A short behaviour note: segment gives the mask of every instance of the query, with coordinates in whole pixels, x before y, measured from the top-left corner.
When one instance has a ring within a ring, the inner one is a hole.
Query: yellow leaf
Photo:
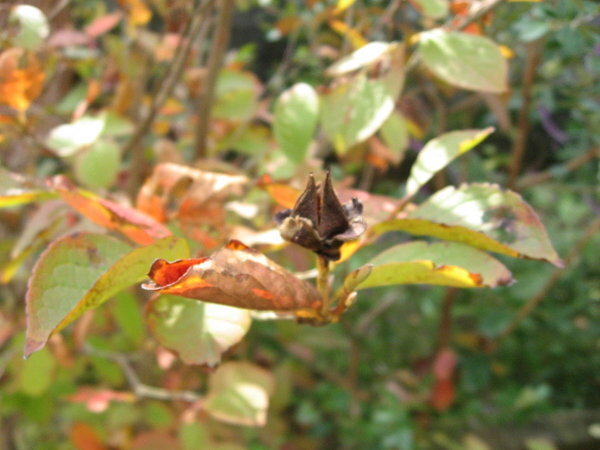
[[[151,10],[147,7],[143,0],[120,0],[121,5],[123,5],[128,11],[128,20],[131,25],[135,26],[144,25],[149,22],[152,16]]]
[[[353,48],[357,49],[367,44],[367,40],[355,29],[349,26],[345,23],[341,21],[337,20],[330,20],[329,24],[333,30],[340,34],[349,39],[352,44]]]
[[[334,14],[338,14],[342,12],[348,8],[353,4],[354,4],[356,0],[338,0],[336,7],[333,12]]]
[[[501,53],[506,59],[510,59],[514,58],[515,54],[512,50],[512,49],[507,46],[503,45],[499,45],[499,48]]]

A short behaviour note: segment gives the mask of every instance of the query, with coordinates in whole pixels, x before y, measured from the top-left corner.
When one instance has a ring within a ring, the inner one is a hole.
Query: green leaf
[[[142,315],[141,309],[138,304],[136,297],[130,291],[117,293],[112,310],[116,321],[124,334],[133,346],[140,347],[145,336],[145,326]]]
[[[149,267],[154,260],[160,257],[170,259],[185,258],[189,251],[186,243],[182,239],[172,236],[157,241],[150,245],[132,250],[130,246],[114,238],[100,234],[78,233],[55,240],[41,256],[34,268],[26,296],[27,326],[26,334],[25,357],[44,346],[50,336],[59,331],[87,310],[98,306],[126,287],[143,280]]]
[[[449,7],[448,0],[414,0],[419,6],[422,14],[433,19],[440,19],[446,17],[449,11]]]
[[[562,268],[562,262],[553,248],[546,231],[534,210],[516,193],[492,184],[474,184],[464,185],[457,189],[451,186],[437,192],[405,218],[380,223],[372,228],[375,234],[396,230],[404,231],[412,234],[433,236],[450,241],[461,242],[477,248],[520,258],[544,260]]]
[[[359,285],[358,289],[399,284],[425,284],[451,286],[464,288],[483,287],[493,287],[510,284],[513,280],[511,274],[505,266],[490,255],[468,246],[462,244],[446,242],[436,243],[431,243],[420,241],[415,241],[408,243],[396,245],[381,253],[368,263],[373,266],[368,277]],[[352,277],[362,268],[349,274],[348,278]]]
[[[222,354],[242,339],[250,327],[251,321],[250,311],[222,305],[205,303],[201,301],[177,296],[163,295],[151,301],[146,310],[147,323],[158,341],[165,347],[176,352],[186,364],[203,364],[214,366],[220,362]]]
[[[20,28],[13,40],[14,45],[20,47],[33,51],[37,50],[48,36],[50,32],[49,24],[45,15],[41,10],[33,6],[21,4],[16,6],[11,10],[10,17],[10,21],[18,23]]]
[[[45,393],[54,381],[54,371],[56,367],[56,359],[46,350],[37,354],[28,360],[22,363],[22,370],[19,379],[20,390],[27,395],[36,397]]]
[[[469,90],[500,93],[507,91],[507,78],[508,70],[507,63],[498,46],[492,41],[486,37],[457,32],[451,32],[440,29],[435,29],[420,34],[418,51],[423,62],[433,73],[448,83]]]
[[[281,94],[275,106],[273,128],[275,137],[283,153],[290,159],[298,163],[304,160],[317,125],[319,106],[319,99],[317,94],[311,86],[305,83],[298,83]]]
[[[386,145],[393,153],[396,158],[394,162],[398,164],[402,161],[405,151],[408,147],[409,143],[409,134],[407,121],[399,112],[394,111],[383,124],[380,130],[381,135]]]
[[[429,141],[421,150],[416,160],[411,169],[411,173],[407,182],[407,195],[413,195],[425,184],[432,178],[435,173],[442,169],[457,157],[470,150],[484,140],[488,135],[494,131],[494,127],[489,127],[482,130],[465,130],[448,132]]]
[[[69,124],[60,125],[52,129],[45,143],[52,150],[59,156],[64,157],[70,156],[87,146],[93,144],[101,135],[104,129],[106,120],[106,114],[101,114],[95,117],[89,116],[84,116],[77,120]]]
[[[274,389],[274,380],[271,373],[255,365],[244,362],[228,362],[219,366],[215,372],[210,376],[208,393],[204,405],[205,410],[212,416],[221,421],[239,425],[256,426],[263,426],[266,422],[269,397]]]
[[[343,154],[352,146],[366,140],[378,130],[388,118],[394,109],[395,101],[401,90],[404,81],[403,58],[403,48],[399,46],[390,56],[390,67],[386,74],[380,78],[370,79],[367,74],[363,72],[341,81],[328,92],[321,97],[321,122],[325,135],[330,139],[338,153]]]
[[[340,76],[369,66],[379,61],[388,53],[396,49],[398,45],[397,43],[392,43],[375,41],[367,44],[361,47],[350,54],[344,57],[329,67],[325,73],[327,76],[334,77]]]
[[[212,113],[215,118],[234,120],[246,120],[252,117],[258,105],[259,84],[253,73],[227,69],[220,71],[215,91],[216,95],[215,103]]]
[[[107,188],[111,186],[116,179],[119,170],[121,158],[119,146],[111,140],[100,138],[87,149],[82,151],[76,155],[75,164],[75,174],[79,182],[90,188]]]

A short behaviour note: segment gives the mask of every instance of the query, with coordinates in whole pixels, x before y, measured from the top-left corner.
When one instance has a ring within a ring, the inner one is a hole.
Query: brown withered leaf
[[[320,310],[322,303],[321,297],[315,287],[309,283],[298,279],[285,269],[259,252],[238,241],[233,240],[209,257],[176,261],[171,263],[161,259],[154,262],[148,275],[152,281],[143,285],[144,289],[191,298],[208,302],[222,304],[246,309],[284,311],[305,310]]]
[[[200,170],[185,166],[171,163],[157,164],[152,174],[146,181],[139,193],[136,201],[138,209],[150,215],[159,221],[164,222],[173,219],[178,219],[183,230],[193,238],[207,245],[212,242],[209,234],[199,228],[204,227],[221,230],[225,223],[225,210],[223,206],[227,199],[233,195],[241,195],[243,189],[247,182],[247,178],[243,176],[224,174]]]

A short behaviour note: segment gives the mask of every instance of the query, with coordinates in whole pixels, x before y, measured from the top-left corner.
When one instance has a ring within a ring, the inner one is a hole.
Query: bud
[[[317,185],[311,173],[306,187],[293,208],[282,211],[276,215],[275,219],[279,226],[280,234],[284,239],[311,250],[331,261],[337,261],[340,257],[340,248],[345,242],[357,239],[366,229],[366,224],[361,215],[363,207],[359,200],[355,198],[342,206],[333,188],[329,171],[327,173],[324,183]]]

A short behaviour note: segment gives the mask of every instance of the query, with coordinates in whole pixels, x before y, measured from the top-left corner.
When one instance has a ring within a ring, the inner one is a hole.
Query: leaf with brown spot
[[[50,186],[73,208],[93,222],[108,229],[120,232],[136,243],[142,245],[148,245],[159,239],[173,235],[169,229],[149,216],[138,210],[103,199],[90,192],[78,188],[73,185],[63,176],[56,176],[50,182]]]
[[[506,267],[492,256],[471,247],[460,244],[447,242],[429,243],[422,241],[414,241],[391,247],[378,255],[368,263],[373,266],[368,277],[358,285],[358,289],[399,284],[422,284],[441,285],[466,288],[485,287],[493,287],[510,284],[512,280],[512,276]],[[355,277],[364,267],[350,273],[347,279]]]
[[[152,282],[146,283],[143,288],[165,294],[178,295],[199,300],[247,309],[285,311],[308,309],[318,310],[321,306],[322,300],[320,295],[313,285],[298,279],[284,268],[257,251],[246,246],[238,241],[230,241],[228,245],[222,248],[209,257],[196,260],[178,261],[171,263],[158,259],[152,266],[149,273]]]

